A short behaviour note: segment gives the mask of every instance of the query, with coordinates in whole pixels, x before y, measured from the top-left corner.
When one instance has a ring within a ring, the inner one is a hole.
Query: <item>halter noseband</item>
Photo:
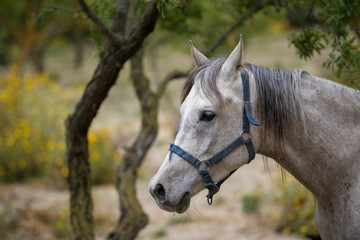
[[[171,144],[169,149],[170,153],[169,158],[169,162],[173,152],[188,162],[196,168],[199,172],[205,182],[205,186],[209,191],[208,195],[206,196],[208,204],[211,205],[213,197],[219,190],[222,183],[230,177],[237,169],[233,170],[230,174],[221,180],[216,184],[213,181],[208,170],[212,166],[217,164],[221,162],[223,158],[224,158],[234,150],[243,144],[246,146],[249,156],[248,164],[254,159],[255,155],[255,150],[252,141],[251,137],[245,139],[241,136],[245,132],[250,133],[250,124],[256,126],[260,126],[261,124],[255,121],[252,113],[250,99],[250,95],[249,76],[246,70],[242,68],[241,74],[243,86],[243,99],[244,105],[242,118],[243,122],[242,130],[239,137],[223,149],[208,159],[203,161],[201,161],[177,145]]]

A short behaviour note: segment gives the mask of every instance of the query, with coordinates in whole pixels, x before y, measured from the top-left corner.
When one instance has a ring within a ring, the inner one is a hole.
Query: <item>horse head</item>
[[[221,58],[209,59],[200,52],[190,42],[191,52],[195,64],[195,68],[185,83],[182,96],[182,103],[180,108],[181,118],[179,129],[175,141],[157,173],[150,181],[149,190],[159,207],[167,211],[182,213],[186,211],[190,204],[191,197],[205,188],[209,189],[208,202],[210,197],[217,192],[219,187],[215,183],[223,182],[232,172],[248,162],[259,146],[259,132],[252,127],[250,139],[250,124],[244,128],[245,121],[258,125],[253,119],[250,104],[250,96],[253,103],[256,99],[256,88],[255,83],[242,61],[243,49],[242,35],[239,42],[228,58]],[[247,93],[244,89],[244,80],[248,81]],[[247,113],[247,117],[243,117]]]

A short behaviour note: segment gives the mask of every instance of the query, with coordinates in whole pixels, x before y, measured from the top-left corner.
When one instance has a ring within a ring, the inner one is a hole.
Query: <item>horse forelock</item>
[[[304,115],[302,105],[302,99],[300,89],[301,76],[304,71],[302,70],[296,70],[294,71],[282,69],[274,69],[248,64],[254,76],[256,82],[257,94],[257,104],[256,108],[259,115],[260,115],[261,121],[264,126],[263,131],[265,137],[272,135],[277,141],[282,142],[285,133],[285,129],[292,129],[293,124],[298,124],[304,131]]]
[[[216,81],[219,74],[222,66],[226,59],[224,58],[213,58],[196,68],[191,72],[184,85],[181,96],[181,103],[183,103],[186,98],[197,81],[199,82],[199,85],[202,91],[212,104],[220,106],[220,107],[226,105],[223,97],[216,84]]]

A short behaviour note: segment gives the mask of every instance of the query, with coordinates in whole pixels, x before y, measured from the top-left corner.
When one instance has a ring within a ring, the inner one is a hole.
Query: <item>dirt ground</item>
[[[159,209],[147,190],[148,176],[140,180],[138,184],[137,195],[145,211],[149,217],[149,224],[140,233],[137,239],[142,240],[152,240],[156,239],[169,240],[185,239],[204,240],[215,240],[219,239],[236,240],[242,239],[251,240],[298,240],[303,239],[294,235],[286,235],[276,232],[276,223],[265,216],[257,214],[245,214],[242,209],[241,197],[260,184],[267,184],[271,180],[264,168],[262,159],[259,155],[252,163],[242,168],[223,185],[221,190],[215,197],[212,207],[207,204],[204,191],[195,196],[188,211],[182,215],[165,212]],[[54,240],[54,227],[46,223],[51,216],[55,216],[62,209],[67,209],[69,196],[67,190],[58,190],[39,185],[17,184],[0,186],[0,207],[3,208],[5,203],[11,201],[12,208],[24,216],[17,217],[19,232],[16,239]],[[97,186],[93,188],[94,212],[97,226],[96,231],[97,239],[104,239],[106,235],[116,223],[118,216],[118,199],[114,186],[108,185],[106,186]],[[63,239],[72,239],[68,236]]]

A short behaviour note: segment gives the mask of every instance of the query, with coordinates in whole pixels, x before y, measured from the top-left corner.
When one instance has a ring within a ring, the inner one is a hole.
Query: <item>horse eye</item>
[[[216,115],[211,111],[203,111],[200,116],[200,121],[212,121],[215,117]]]

